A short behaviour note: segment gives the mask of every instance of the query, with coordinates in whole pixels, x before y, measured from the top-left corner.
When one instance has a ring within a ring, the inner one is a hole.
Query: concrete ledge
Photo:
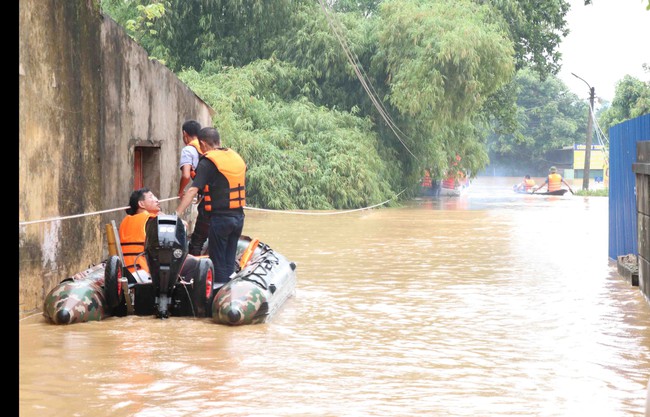
[[[617,268],[618,274],[624,278],[628,282],[633,286],[639,286],[639,270],[636,256],[632,254],[617,257]]]

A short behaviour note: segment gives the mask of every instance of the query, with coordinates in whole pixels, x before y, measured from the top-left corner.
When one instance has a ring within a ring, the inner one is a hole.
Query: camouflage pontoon
[[[261,243],[256,243],[250,262],[228,282],[220,288],[212,305],[212,320],[218,323],[232,325],[252,324],[265,322],[276,313],[286,300],[294,294],[296,285],[295,263],[289,261],[282,255],[272,250],[268,245]],[[250,246],[250,239],[246,238],[239,241],[238,254],[245,253],[246,248]],[[237,259],[242,259],[240,254]]]

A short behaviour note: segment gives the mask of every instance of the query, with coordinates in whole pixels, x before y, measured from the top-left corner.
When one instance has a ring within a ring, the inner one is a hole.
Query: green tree
[[[559,49],[562,39],[568,35],[569,31],[565,17],[570,8],[570,4],[564,0],[526,1],[514,0],[477,0],[478,3],[489,4],[498,10],[507,23],[509,33],[514,45],[516,70],[526,67],[531,68],[539,74],[541,79],[545,79],[549,75],[557,74],[561,66],[561,56]]]
[[[516,88],[518,112],[517,117],[518,128],[513,134],[492,134],[489,139],[490,161],[491,168],[510,174],[545,172],[548,167],[547,153],[575,143],[584,143],[586,132],[585,120],[587,113],[588,105],[578,99],[576,95],[569,92],[564,84],[554,76],[549,77],[544,81],[540,81],[538,74],[529,69],[519,70],[513,84]]]
[[[145,1],[145,2],[118,0],[101,0],[101,5],[104,12],[108,14],[115,20],[123,26],[129,35],[149,52],[150,58],[159,60],[161,63],[166,64],[166,57],[169,55],[166,49],[158,40],[159,33],[156,28],[156,22],[160,20],[166,13],[165,7],[162,3]]]
[[[457,155],[461,155],[462,167],[474,174],[481,170],[487,163],[480,112],[488,97],[509,82],[513,74],[513,46],[504,27],[504,22],[490,7],[479,5],[473,2],[444,0],[428,2],[413,0],[383,2],[380,9],[381,20],[377,26],[378,49],[373,61],[373,69],[386,80],[388,102],[399,111],[404,121],[402,128],[412,140],[412,152],[419,155],[417,167],[432,166],[436,175],[443,174]],[[402,161],[406,167],[411,156],[402,150]]]
[[[379,7],[383,0],[338,0],[332,4],[333,9],[339,12],[356,12],[361,13],[362,16],[366,17],[370,17],[378,11]],[[318,0],[322,3],[326,2],[323,0]]]
[[[607,135],[610,127],[630,119],[646,114],[650,113],[650,82],[645,82],[626,74],[624,78],[617,82],[615,89],[615,95],[610,107],[600,113],[598,121],[601,128]]]
[[[223,65],[238,66],[246,65],[256,59],[270,57],[273,51],[274,40],[291,28],[291,13],[294,7],[300,4],[301,0],[275,0],[271,2],[264,0],[203,0],[199,2],[182,0],[166,0],[166,14],[156,21],[159,34],[159,41],[168,51],[168,66],[176,72],[184,68],[201,68],[204,62],[219,60]]]
[[[150,0],[102,0],[102,8],[125,27],[148,51],[151,56],[155,56],[166,64],[172,71],[179,71],[185,68],[195,68],[200,69],[204,62],[217,60],[226,65],[242,66],[258,58],[268,58],[273,51],[274,40],[292,28],[291,13],[294,7],[298,7],[302,0],[275,0],[271,2],[263,0],[204,0],[200,1],[168,0],[161,2]],[[154,16],[142,15],[163,8],[164,12]]]

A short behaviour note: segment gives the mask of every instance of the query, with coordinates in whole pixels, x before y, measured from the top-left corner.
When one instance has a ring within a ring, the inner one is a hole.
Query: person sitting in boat
[[[149,220],[158,216],[161,212],[159,200],[149,188],[143,187],[132,192],[129,201],[129,206],[126,210],[127,215],[122,221],[119,228],[119,236],[125,266],[132,275],[139,283],[151,282],[151,276],[148,264],[144,254],[146,235],[146,225]],[[193,256],[188,254],[184,263],[181,269],[180,275],[185,276],[190,276],[191,272],[198,266],[198,260]],[[186,228],[187,224],[183,221]]]
[[[563,184],[565,184],[573,195],[574,193],[570,185],[563,179],[561,175],[557,173],[557,168],[553,165],[549,170],[549,174],[547,178],[543,184],[532,192],[535,193],[540,190],[546,186],[548,192],[552,192],[560,190]]]
[[[431,173],[431,169],[427,167],[424,171],[424,175],[420,181],[420,190],[423,195],[428,196],[435,196],[439,195],[440,189],[439,190],[440,185],[439,181],[434,179]]]
[[[430,172],[428,168],[424,170],[424,175],[421,180],[421,186],[424,188],[431,188],[432,186],[432,178]]]
[[[536,184],[534,179],[531,179],[530,175],[525,175],[524,180],[516,186],[515,191],[518,192],[529,192],[533,190],[533,188]]]

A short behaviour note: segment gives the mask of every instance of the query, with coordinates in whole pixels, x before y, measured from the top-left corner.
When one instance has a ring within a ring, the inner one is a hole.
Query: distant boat
[[[541,195],[552,195],[561,196],[565,194],[568,190],[564,189],[560,189],[558,190],[547,192],[538,192],[532,193],[530,194]]]
[[[561,189],[549,192],[548,191],[544,192],[534,192],[533,193],[534,189],[532,189],[528,191],[520,189],[518,189],[516,185],[514,186],[513,187],[513,192],[521,194],[548,195],[562,196],[569,190],[563,189]]]
[[[441,181],[440,188],[440,196],[459,196],[465,193],[468,189],[470,185],[470,181],[468,177],[464,177],[460,178],[450,176]]]

